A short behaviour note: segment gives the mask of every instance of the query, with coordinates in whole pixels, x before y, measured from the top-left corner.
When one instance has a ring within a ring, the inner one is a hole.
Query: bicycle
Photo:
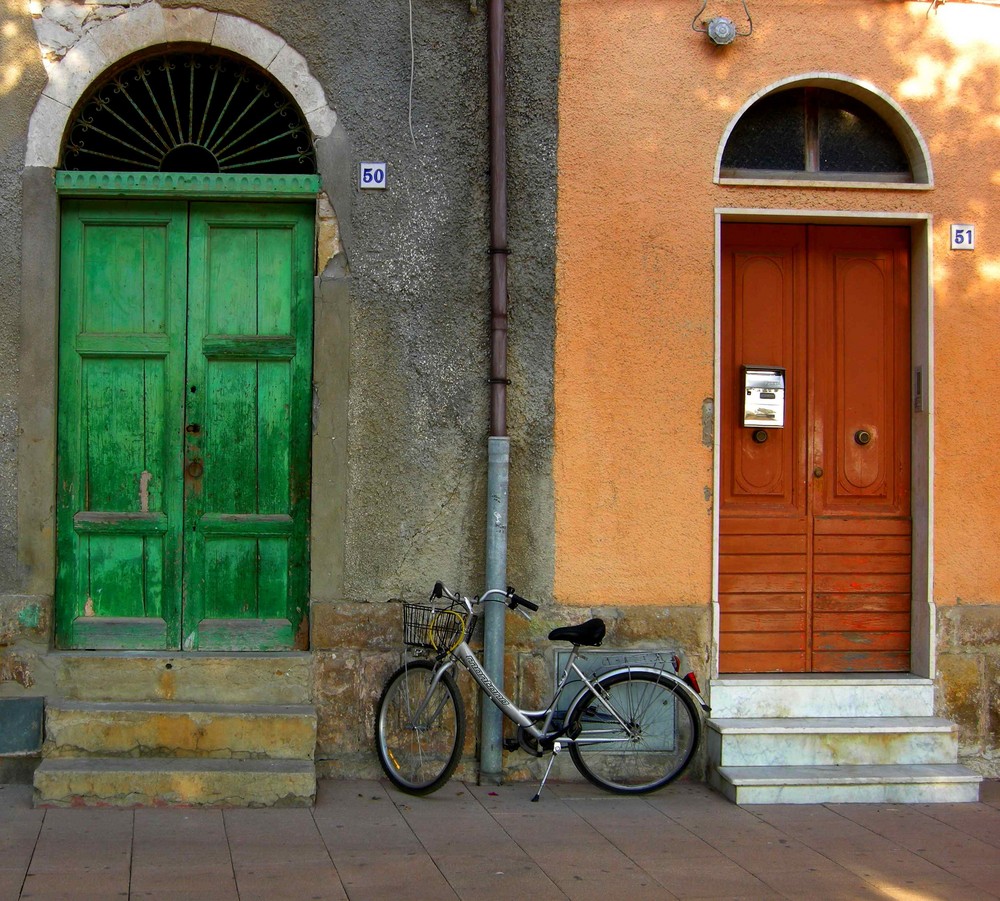
[[[556,757],[568,746],[574,765],[584,777],[602,789],[621,794],[643,794],[660,788],[680,776],[692,761],[703,731],[702,711],[708,711],[693,673],[680,676],[680,658],[671,654],[673,672],[656,665],[624,665],[589,677],[576,663],[587,656],[580,649],[600,647],[607,630],[600,618],[550,631],[549,640],[571,642],[572,650],[551,699],[539,710],[520,709],[490,678],[468,643],[477,619],[476,604],[500,602],[529,619],[523,609],[538,611],[538,605],[516,594],[512,588],[488,590],[479,598],[466,598],[436,582],[427,604],[403,603],[403,638],[415,656],[389,676],[376,707],[375,730],[376,746],[381,767],[394,785],[408,794],[423,795],[436,791],[450,779],[463,753],[466,726],[464,704],[453,673],[456,667],[467,670],[489,699],[517,726],[517,738],[504,740],[505,750],[521,749],[536,757],[552,753],[533,801],[538,801]],[[583,683],[562,714],[557,713],[559,699],[573,675]]]

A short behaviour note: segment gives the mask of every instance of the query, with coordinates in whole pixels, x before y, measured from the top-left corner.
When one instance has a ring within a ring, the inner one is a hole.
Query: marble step
[[[778,718],[722,719],[714,717],[707,722],[708,757],[718,766],[820,765],[911,764],[955,763],[958,758],[957,727],[949,720],[937,717],[820,718]]]
[[[44,757],[192,757],[246,759],[314,759],[317,719],[315,707],[307,705],[233,705],[172,702],[86,702],[51,699],[46,703]]]
[[[718,719],[746,718],[865,717],[929,717],[933,715],[934,687],[932,680],[907,674],[840,674],[833,676],[804,674],[800,675],[780,675],[724,676],[710,681],[710,701],[712,717]]]
[[[64,758],[44,760],[35,773],[35,806],[42,807],[298,807],[309,806],[315,801],[316,785],[315,767],[311,761],[289,760],[235,760],[120,758]]]
[[[765,804],[870,803],[965,803],[978,801],[981,776],[958,764],[894,765],[842,766],[787,766],[721,767],[710,772],[710,782],[715,789],[739,805]]]

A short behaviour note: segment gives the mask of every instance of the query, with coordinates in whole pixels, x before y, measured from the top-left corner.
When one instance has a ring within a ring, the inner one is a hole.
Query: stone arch
[[[760,100],[779,91],[791,88],[819,87],[836,91],[862,102],[877,114],[893,132],[908,156],[913,176],[913,183],[892,185],[898,188],[928,188],[933,186],[933,171],[928,147],[915,123],[893,98],[870,83],[841,74],[818,72],[792,76],[775,82],[752,95],[729,121],[719,143],[714,170],[714,181],[734,181],[721,176],[723,154],[734,129],[744,114]],[[850,182],[842,182],[840,186],[850,186]],[[815,181],[823,180],[821,175]]]
[[[70,115],[86,90],[109,66],[142,50],[170,43],[197,43],[233,52],[257,64],[286,89],[296,102],[308,122],[314,140],[329,137],[337,125],[336,113],[327,103],[323,88],[311,74],[304,58],[282,38],[257,24],[239,17],[198,8],[163,9],[155,2],[132,8],[88,31],[60,60],[49,67],[49,78],[30,120],[25,161],[26,166],[57,167],[62,140]]]

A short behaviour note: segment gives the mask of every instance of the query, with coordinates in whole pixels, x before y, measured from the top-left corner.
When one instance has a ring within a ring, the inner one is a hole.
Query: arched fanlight
[[[63,153],[62,169],[78,170],[205,172],[315,173],[316,165],[309,127],[291,97],[265,73],[244,62],[223,55],[173,51],[142,59],[114,73],[84,97],[70,126]]]

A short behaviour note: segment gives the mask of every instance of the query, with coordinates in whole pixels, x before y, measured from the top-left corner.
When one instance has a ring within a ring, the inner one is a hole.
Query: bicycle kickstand
[[[563,746],[561,742],[557,740],[553,744],[551,756],[540,784],[538,790],[531,800],[534,802],[538,802],[546,781],[549,775],[557,755],[563,750]]]

